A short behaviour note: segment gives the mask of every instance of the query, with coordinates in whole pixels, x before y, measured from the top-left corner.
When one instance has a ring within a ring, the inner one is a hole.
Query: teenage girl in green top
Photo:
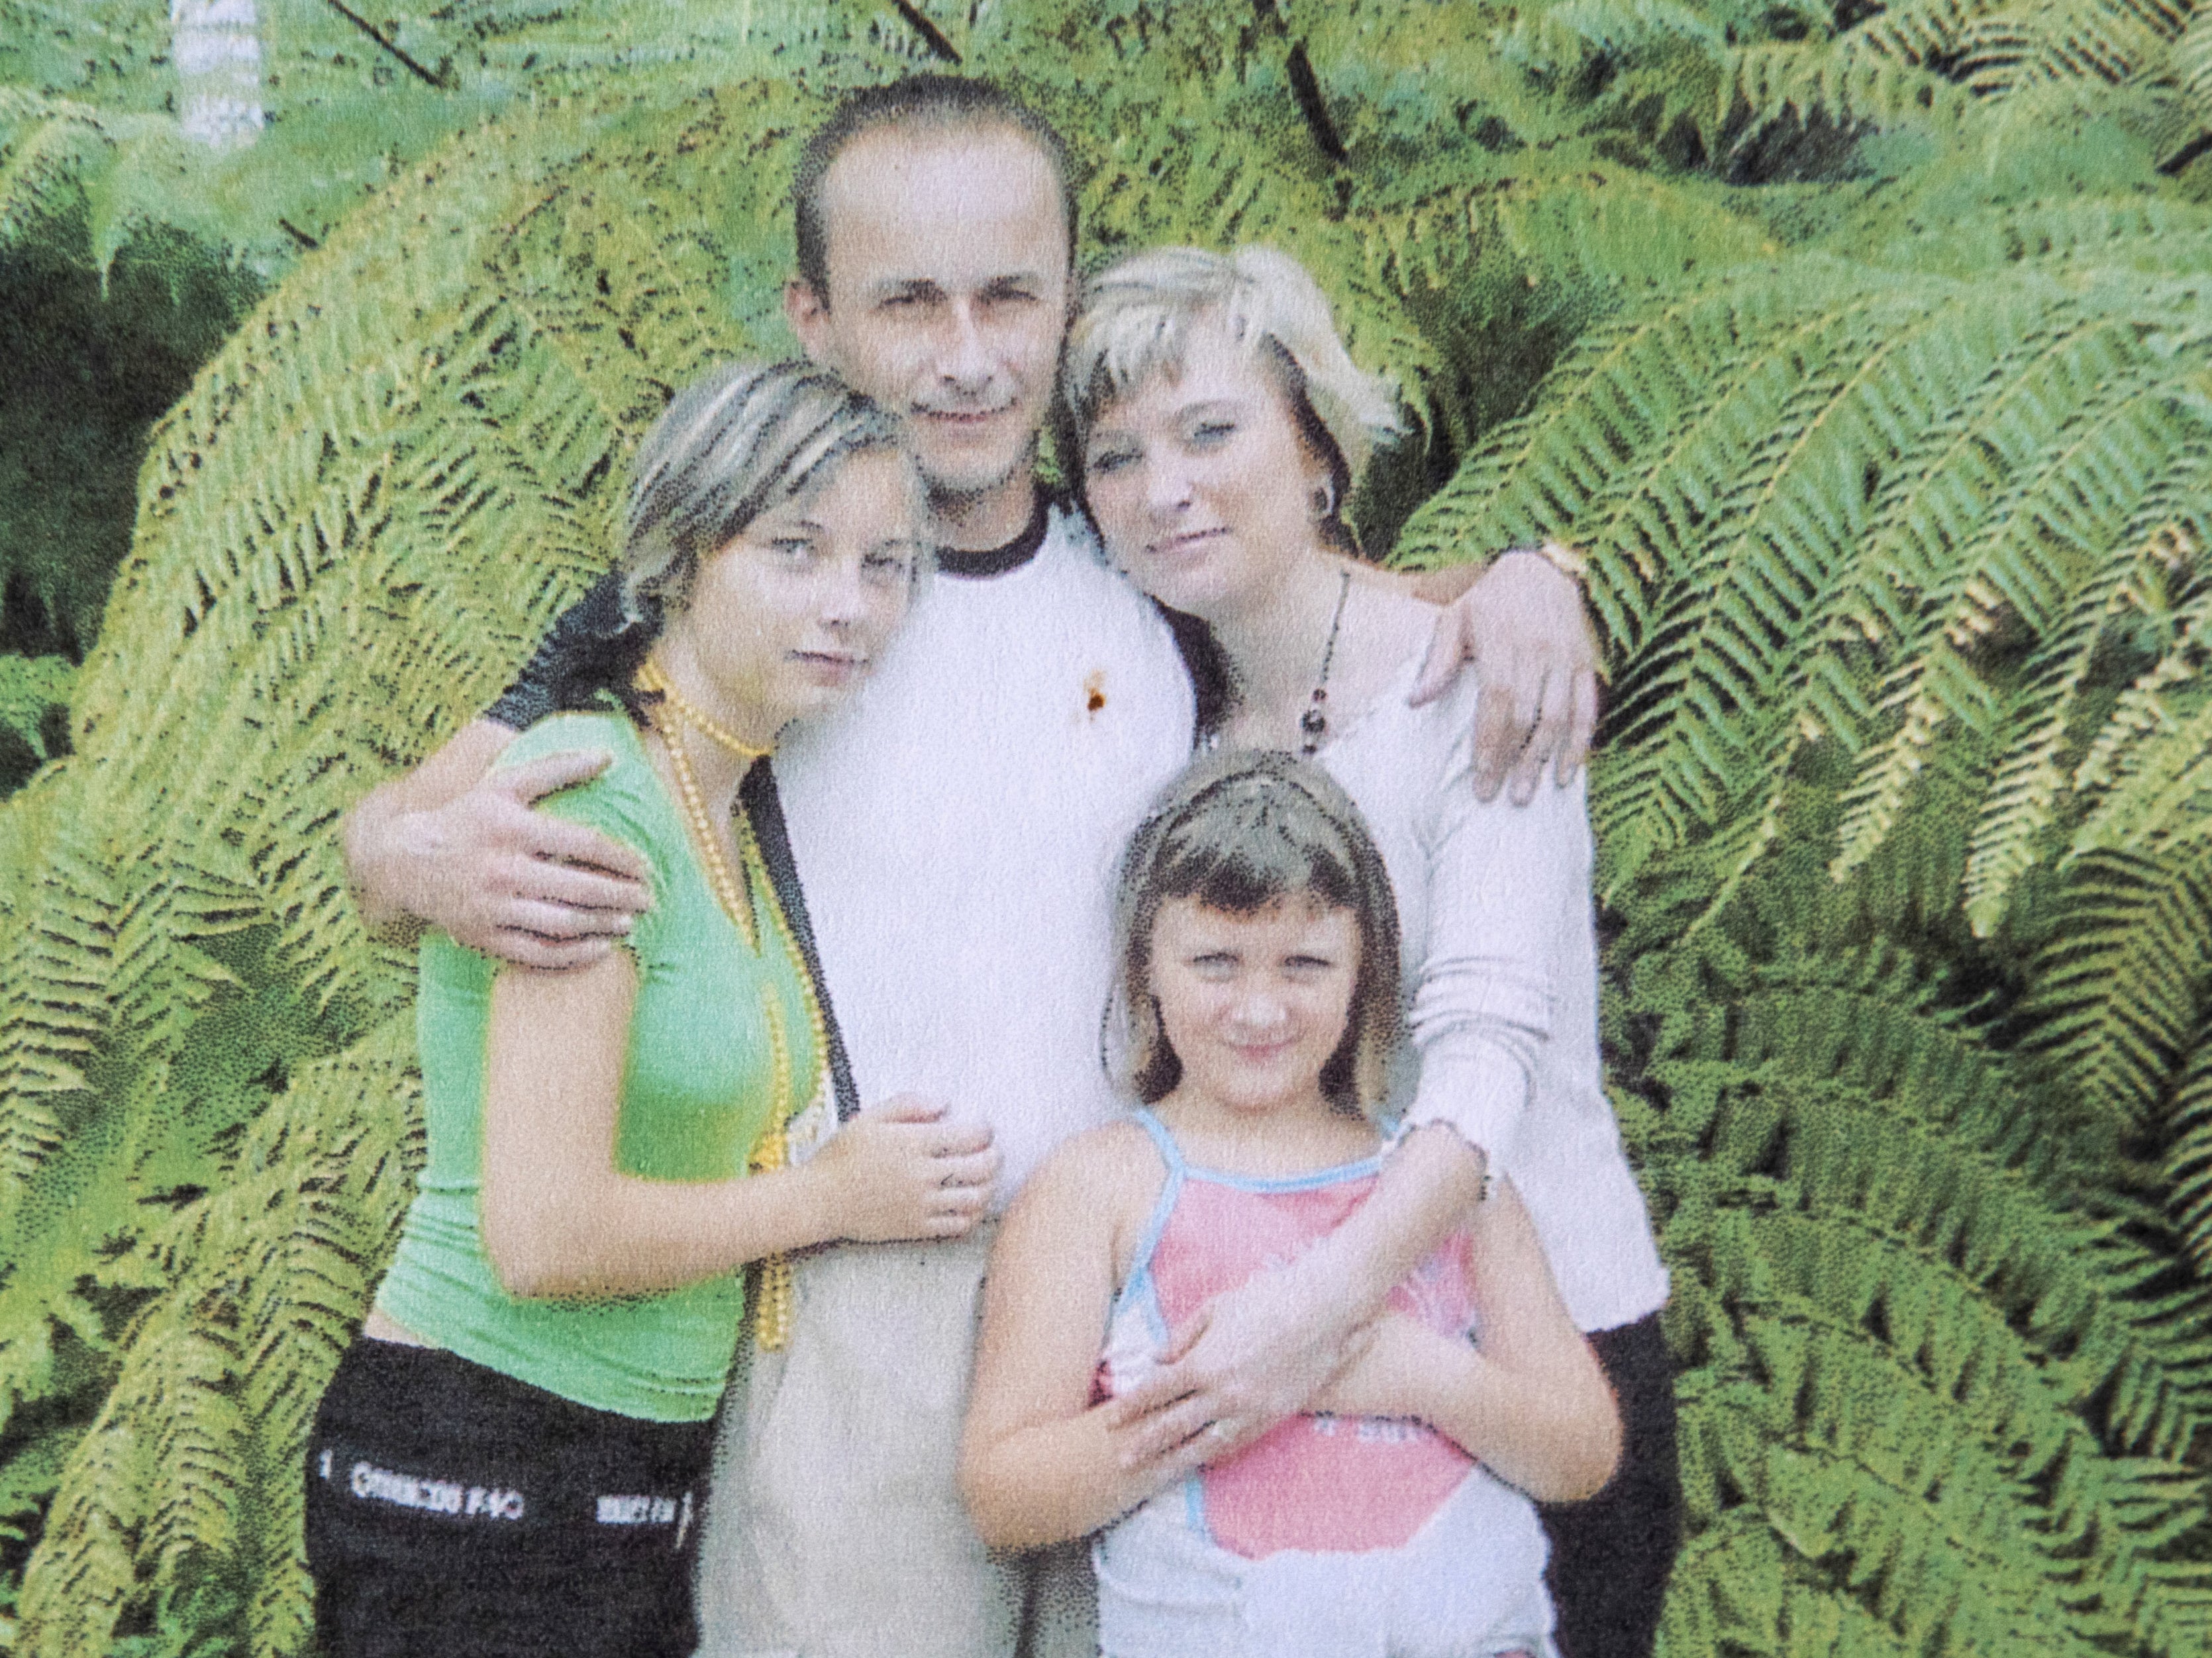
[[[788,722],[829,708],[861,679],[905,612],[921,566],[915,483],[892,420],[817,369],[788,366],[723,368],[679,396],[641,446],[623,542],[624,622],[557,713],[516,739],[503,765],[586,746],[608,752],[605,769],[550,805],[635,852],[654,893],[621,951],[562,974],[497,965],[437,935],[422,947],[418,1018],[429,1157],[372,1315],[325,1396],[309,1445],[307,1540],[322,1643],[331,1654],[689,1655],[690,1554],[715,1408],[740,1335],[745,1264],[762,1260],[757,1336],[773,1345],[790,1313],[780,1256],[821,1242],[961,1236],[983,1211],[997,1156],[915,1101],[865,1112],[805,1157],[825,1119],[826,1037],[817,994],[736,798],[741,780]]]

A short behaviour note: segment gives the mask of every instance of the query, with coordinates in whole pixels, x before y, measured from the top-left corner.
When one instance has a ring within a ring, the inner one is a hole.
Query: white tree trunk
[[[260,96],[261,46],[258,39],[256,0],[171,0],[172,53],[179,77],[178,112],[185,136],[217,149],[252,144],[265,123]]]

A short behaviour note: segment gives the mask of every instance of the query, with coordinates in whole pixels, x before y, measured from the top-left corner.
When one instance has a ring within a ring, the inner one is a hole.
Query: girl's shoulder
[[[1116,1224],[1132,1211],[1140,1214],[1149,1209],[1165,1178],[1165,1165],[1144,1130],[1133,1119],[1124,1119],[1082,1133],[1059,1146],[1030,1177],[1016,1199],[1017,1204],[1035,1210],[1091,1216],[1103,1224]]]
[[[495,762],[496,768],[509,768],[557,752],[595,749],[609,752],[613,759],[605,776],[637,766],[648,766],[638,729],[624,712],[612,708],[557,712],[534,722],[509,742]]]
[[[1148,1135],[1135,1120],[1125,1118],[1085,1132],[1063,1143],[1047,1159],[1030,1181],[1032,1187],[1042,1181],[1066,1194],[1092,1199],[1121,1189],[1158,1185],[1164,1167]]]
[[[1139,1236],[1167,1180],[1166,1166],[1146,1131],[1133,1119],[1123,1119],[1080,1134],[1060,1146],[1030,1179],[1015,1202],[1055,1235],[1081,1236],[1111,1248],[1116,1286],[1126,1278]]]

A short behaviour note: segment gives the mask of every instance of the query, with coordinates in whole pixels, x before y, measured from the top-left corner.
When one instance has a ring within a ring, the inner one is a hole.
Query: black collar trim
[[[963,578],[986,578],[1006,574],[1030,562],[1040,550],[1049,526],[1049,501],[1044,491],[1036,493],[1032,518],[1024,531],[1012,540],[999,547],[978,550],[940,550],[936,566],[942,574]]]

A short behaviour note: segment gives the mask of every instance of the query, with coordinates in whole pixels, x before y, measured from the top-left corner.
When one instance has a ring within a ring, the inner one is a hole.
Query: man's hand
[[[347,842],[356,884],[381,903],[440,926],[465,945],[520,965],[542,969],[569,969],[602,960],[650,900],[640,854],[593,830],[532,809],[539,798],[598,774],[611,757],[602,750],[550,755],[510,769],[486,772],[465,790],[434,806],[357,817]]]
[[[1465,661],[1472,660],[1479,689],[1474,778],[1480,799],[1492,799],[1510,774],[1512,799],[1517,805],[1531,800],[1547,762],[1563,787],[1586,761],[1597,716],[1596,643],[1579,585],[1539,555],[1524,552],[1501,556],[1441,616],[1411,701],[1419,705],[1444,693]]]
[[[1209,1461],[1243,1446],[1304,1406],[1372,1339],[1372,1326],[1346,1323],[1339,1300],[1293,1266],[1263,1272],[1206,1304],[1158,1357],[1162,1368],[1111,1401],[1109,1418],[1126,1470],[1140,1467],[1196,1438],[1204,1447],[1198,1461]]]

